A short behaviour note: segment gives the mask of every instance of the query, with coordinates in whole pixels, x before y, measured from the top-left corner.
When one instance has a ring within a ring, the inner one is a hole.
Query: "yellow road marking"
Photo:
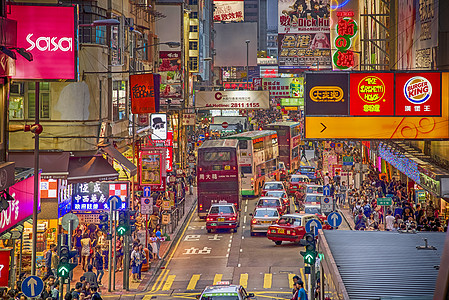
[[[167,291],[170,290],[176,276],[177,275],[169,275],[165,283],[162,288],[163,291]]]
[[[272,285],[272,274],[270,273],[265,273],[264,276],[264,281],[263,288],[270,289]]]
[[[159,291],[161,289],[162,285],[166,279],[168,275],[169,271],[168,269],[167,269],[158,286],[156,290],[157,291]]]
[[[306,283],[306,278],[304,272],[304,268],[302,268],[300,269],[302,281],[305,283]]]
[[[248,274],[246,273],[240,275],[240,279],[239,284],[246,289],[247,289],[248,283]]]
[[[155,291],[160,279],[164,276],[166,271],[168,270],[165,269],[163,270],[162,271],[157,278],[151,289],[151,292],[154,292]]]
[[[198,274],[193,274],[191,278],[189,283],[187,287],[187,290],[194,290],[198,281],[199,281],[200,277],[200,275]]]
[[[296,274],[289,273],[288,276],[289,287],[292,289],[293,287],[293,278],[295,275]]]
[[[213,284],[215,285],[220,281],[222,281],[223,274],[216,274],[215,273],[214,280]]]

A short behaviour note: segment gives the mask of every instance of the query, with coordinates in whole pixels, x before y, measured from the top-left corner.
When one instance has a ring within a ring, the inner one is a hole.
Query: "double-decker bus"
[[[216,203],[225,202],[234,204],[239,210],[241,197],[240,194],[240,177],[238,163],[238,141],[234,140],[206,140],[198,150],[197,171],[198,212],[199,216],[205,218],[212,204]]]
[[[271,130],[275,130],[277,132],[279,147],[279,157],[280,161],[284,163],[286,168],[289,172],[293,172],[299,168],[300,162],[300,158],[301,126],[299,122],[284,121],[282,122],[277,122],[266,125],[265,129]]]
[[[245,196],[255,196],[260,195],[264,182],[272,180],[279,180],[280,176],[278,166],[279,153],[278,144],[278,139],[276,131],[270,130],[263,130],[261,131],[253,131],[245,132],[225,137],[223,139],[231,139],[239,141],[239,164],[241,176],[241,194]]]

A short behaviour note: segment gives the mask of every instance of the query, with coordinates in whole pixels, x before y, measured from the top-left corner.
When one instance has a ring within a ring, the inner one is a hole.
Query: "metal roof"
[[[219,139],[215,140],[208,140],[204,141],[204,142],[199,149],[212,148],[224,148],[222,147],[231,148],[237,148],[238,144],[238,141],[236,140],[228,140]]]
[[[438,271],[434,266],[439,266],[444,244],[446,233],[433,232],[403,233],[379,231],[358,231],[324,230],[323,232],[329,246],[350,299],[432,299],[435,287]],[[416,246],[424,246],[424,238],[428,238],[428,244],[437,248],[437,250],[417,250]]]
[[[262,130],[260,131],[250,131],[237,134],[225,137],[222,138],[225,139],[229,139],[248,140],[252,140],[258,138],[267,136],[275,134],[277,134],[277,132],[273,130]]]
[[[284,126],[293,127],[301,124],[299,122],[291,121],[283,121],[281,122],[276,122],[268,124],[267,126]]]

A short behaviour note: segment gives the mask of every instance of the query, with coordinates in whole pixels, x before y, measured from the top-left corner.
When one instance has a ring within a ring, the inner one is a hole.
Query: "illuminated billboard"
[[[214,22],[244,22],[244,0],[213,0],[214,8],[214,12],[213,16],[214,18]]]
[[[348,102],[350,109],[348,116],[336,116],[323,109],[321,115],[310,113],[308,107],[310,100],[306,96],[305,119],[305,137],[311,139],[449,139],[449,73],[432,72],[426,73],[414,72],[406,73],[354,73],[350,75],[350,97]],[[306,74],[306,88],[307,94],[317,86],[309,86],[309,78],[310,74]],[[364,105],[380,105],[373,112],[370,107],[364,112]],[[377,100],[376,104],[363,104],[362,98],[373,102]],[[394,88],[391,83],[395,82]],[[394,103],[393,108],[390,103]]]
[[[269,91],[259,91],[243,90],[241,91],[200,91],[195,93],[195,108],[208,110],[209,109],[270,109],[269,95]]]
[[[12,79],[54,80],[75,80],[77,76],[77,67],[76,58],[78,45],[75,24],[77,17],[77,11],[75,6],[39,6],[17,5],[9,5],[10,15],[7,17],[17,21],[17,47],[22,48],[31,53],[33,57],[33,61],[29,61],[20,55],[17,55],[16,66],[16,74]]]

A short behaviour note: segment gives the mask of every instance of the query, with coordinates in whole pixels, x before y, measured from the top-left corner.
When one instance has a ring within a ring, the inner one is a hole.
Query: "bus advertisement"
[[[225,137],[223,139],[231,139],[239,141],[239,164],[241,176],[241,194],[244,196],[255,196],[260,195],[262,187],[265,181],[275,180],[279,180],[280,177],[278,165],[279,158],[278,139],[276,131],[270,130],[264,130],[262,131],[253,131],[245,132]]]
[[[206,140],[198,150],[197,175],[198,209],[198,214],[200,218],[205,218],[212,204],[221,202],[225,202],[235,204],[237,209],[240,209],[240,178],[237,155],[238,141],[234,140]]]
[[[300,164],[300,153],[301,131],[301,127],[299,122],[285,121],[283,122],[278,122],[269,124],[265,126],[265,129],[271,130],[275,130],[278,136],[279,150],[279,157],[280,161],[284,163],[286,167],[289,172],[293,172],[299,168]]]

